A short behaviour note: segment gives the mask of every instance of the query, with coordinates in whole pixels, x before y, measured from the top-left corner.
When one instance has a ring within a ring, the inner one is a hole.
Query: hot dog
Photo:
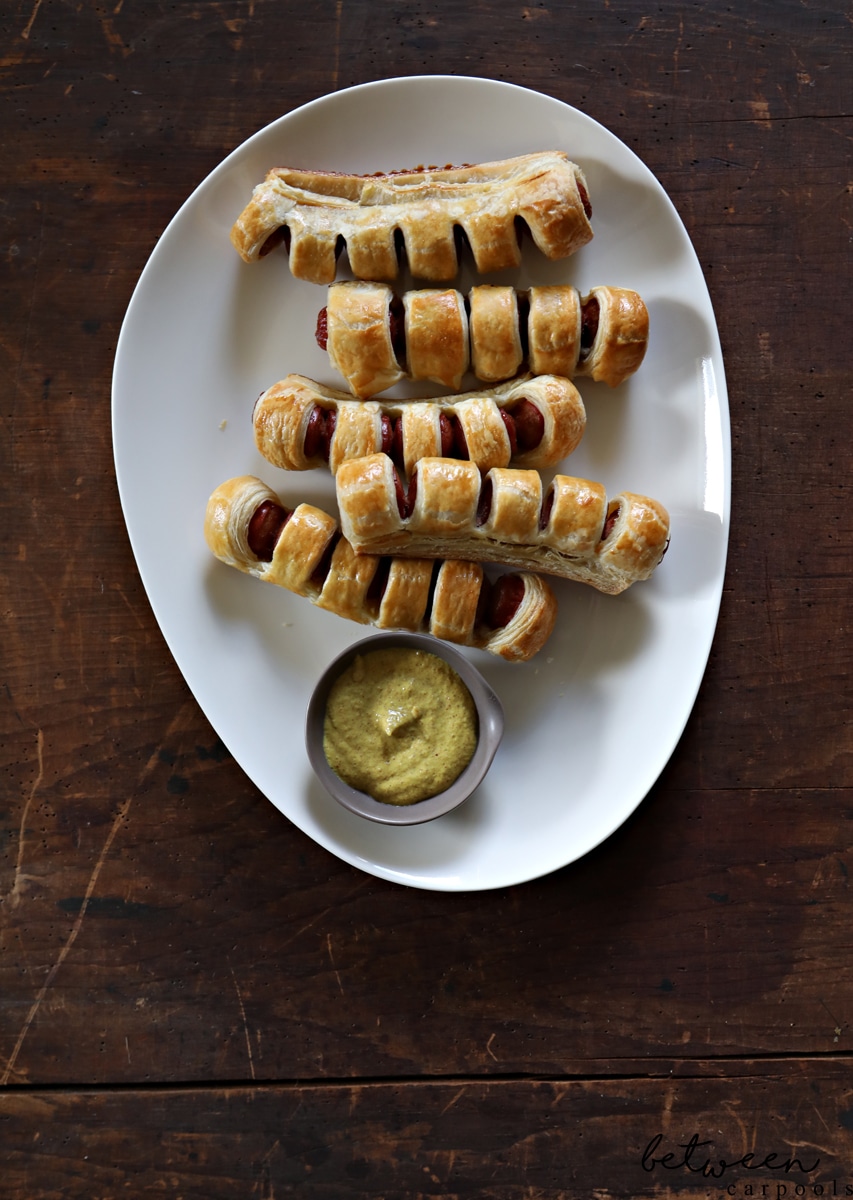
[[[509,661],[528,661],[544,646],[556,621],[556,601],[548,583],[529,573],[501,575],[491,584],[478,563],[451,560],[440,562],[386,556],[356,555],[332,516],[306,503],[288,510],[274,491],[253,475],[229,479],[214,491],[207,504],[204,531],[209,550],[222,562],[262,580],[275,583],[342,617],[378,628],[428,632],[443,640],[479,648]]]
[[[426,557],[456,556],[475,561],[490,561],[586,583],[607,594],[617,594],[635,582],[649,577],[662,559],[669,542],[669,516],[660,502],[626,491],[609,500],[602,484],[557,474],[546,491],[538,471],[494,468],[483,477],[473,464],[445,458],[422,458],[405,492],[393,462],[387,455],[376,454],[342,464],[335,479],[342,531],[357,553],[388,553]]]
[[[283,240],[293,276],[313,282],[330,284],[336,276],[338,256],[345,246],[353,275],[359,279],[393,280],[398,277],[403,252],[414,277],[432,281],[449,281],[458,273],[460,240],[468,243],[478,272],[490,272],[520,265],[519,229],[526,226],[540,250],[552,260],[569,256],[592,238],[591,207],[583,171],[562,152],[546,151],[483,164],[366,175],[274,168],[258,186],[231,231],[231,241],[245,262],[254,262]]]
[[[640,295],[627,289],[599,285],[583,296],[572,286],[531,287],[526,293],[507,286],[482,285],[472,288],[467,297],[455,290],[419,289],[397,296],[386,284],[356,281],[333,284],[328,290],[327,305],[318,315],[316,340],[357,397],[368,398],[404,379],[429,380],[457,390],[467,370],[486,383],[509,379],[526,367],[535,374],[587,377],[616,386],[639,368],[647,348],[650,316]]]
[[[586,415],[582,400],[570,381],[554,376],[528,377],[484,391],[424,401],[358,401],[297,374],[288,376],[260,395],[253,411],[254,438],[261,454],[277,467],[295,471],[326,465],[335,473],[343,461],[381,451],[388,453],[398,467],[409,475],[420,457],[440,455],[470,460],[483,470],[512,463],[519,466],[546,467],[558,463],[575,449],[584,434]]]

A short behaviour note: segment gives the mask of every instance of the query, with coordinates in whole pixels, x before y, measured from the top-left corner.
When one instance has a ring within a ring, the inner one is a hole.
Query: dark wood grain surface
[[[178,4],[29,0],[2,12],[3,322],[0,350],[0,610],[0,1197],[439,1197],[833,1196],[853,1194],[853,1008],[851,595],[851,11],[836,0],[749,0],[743,4],[411,3],[245,0]],[[538,89],[590,113],[639,154],[669,192],[693,240],[710,289],[724,349],[732,418],[733,522],[721,616],[705,680],[684,735],[662,777],[630,821],[584,860],[533,883],[492,892],[439,894],[397,887],[340,862],[287,822],[241,773],[201,714],[166,648],[141,586],[123,523],[112,462],[109,385],[117,338],[132,290],[159,236],[180,204],[230,150],[273,119],[326,92],[382,77],[439,72],[494,77]]]

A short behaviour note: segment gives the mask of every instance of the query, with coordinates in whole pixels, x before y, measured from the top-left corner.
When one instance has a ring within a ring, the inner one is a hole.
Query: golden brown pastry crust
[[[528,294],[528,355],[532,370],[537,373],[551,373],[572,377],[577,366],[581,348],[582,304],[580,292],[576,288],[566,285],[530,287]]]
[[[637,293],[623,288],[599,286],[592,289],[582,300],[583,305],[591,297],[599,302],[599,321],[597,335],[587,354],[581,354],[574,374],[615,386],[637,370],[642,362],[647,348],[649,331],[649,315],[645,304]]]
[[[572,377],[586,377],[616,386],[638,370],[646,353],[649,334],[649,315],[645,303],[637,293],[628,289],[608,286],[596,286],[583,296],[574,287],[557,285],[531,288],[528,294],[529,305],[528,332],[530,369],[535,372],[551,372]],[[585,349],[582,343],[582,310],[591,301],[595,301],[598,311],[597,331],[591,345]]]
[[[276,493],[255,476],[239,476],[225,482],[212,493],[205,512],[204,535],[210,549],[220,561],[264,581],[275,583],[342,617],[377,628],[429,632],[438,638],[481,649],[510,661],[522,662],[532,658],[548,640],[556,620],[556,599],[545,581],[525,572],[520,575],[525,589],[519,608],[504,627],[492,629],[482,623],[482,588],[489,585],[479,564],[449,560],[441,563],[409,557],[386,560],[379,556],[356,554],[331,516],[309,504],[298,505],[283,528],[269,562],[260,561],[249,547],[249,524],[258,507],[266,502],[282,505]],[[369,594],[377,572],[387,569],[387,582],[378,601]],[[333,546],[328,572],[318,581],[317,570]]]
[[[406,373],[410,379],[435,382],[458,391],[469,364],[468,320],[464,299],[456,289],[439,290],[425,289],[406,292],[403,298],[406,345]]]
[[[532,373],[591,378],[615,386],[638,370],[648,345],[649,315],[641,296],[628,289],[599,285],[583,296],[571,285],[538,286],[521,293],[509,286],[481,285],[473,287],[466,298],[456,290],[421,289],[404,293],[406,353],[402,362],[392,341],[390,314],[396,295],[387,283],[346,282],[334,283],[328,290],[327,317],[327,349],[331,365],[343,376],[354,395],[366,400],[404,378],[433,381],[456,390],[469,367],[477,378],[487,383],[505,380],[516,374],[524,361],[524,340],[528,343],[527,362]],[[593,301],[598,315],[595,337],[587,348],[582,337],[582,312]],[[380,328],[385,313],[386,329]]]
[[[441,282],[453,279],[458,271],[456,228],[462,229],[480,273],[518,266],[521,258],[515,221],[524,221],[539,249],[550,259],[565,258],[592,239],[587,186],[581,169],[560,151],[544,151],[499,161],[463,167],[436,168],[363,176],[275,167],[258,186],[231,231],[231,240],[245,262],[256,261],[285,225],[288,229],[290,268],[295,277],[326,284],[335,278],[338,239],[345,240],[351,273],[360,280],[393,280],[400,273],[394,231],[401,234],[413,277]]]
[[[491,469],[483,479],[474,465],[444,458],[426,458],[418,464],[414,504],[409,515],[400,515],[394,465],[386,455],[376,454],[343,464],[335,478],[342,530],[357,552],[444,557],[452,555],[472,561],[490,561],[584,582],[608,594],[617,594],[638,580],[648,579],[661,560],[669,543],[669,516],[659,501],[625,491],[607,502],[602,485],[557,475],[553,483],[553,503],[543,491],[543,482],[537,470]]]
[[[392,343],[390,310],[393,294],[389,287],[370,282],[353,281],[347,284],[346,288],[334,287],[329,289],[326,308],[328,354],[331,366],[346,378],[354,395],[365,397],[384,391],[404,377],[404,371],[397,361]]]
[[[262,455],[275,466],[290,470],[304,470],[326,465],[321,455],[305,455],[305,440],[308,423],[315,405],[336,413],[336,429],[331,440],[329,466],[335,472],[346,459],[362,457],[382,450],[382,416],[402,418],[404,469],[410,474],[419,458],[441,455],[440,412],[457,418],[464,434],[471,460],[482,470],[507,465],[542,468],[558,464],[578,446],[585,430],[586,414],[580,395],[569,380],[552,376],[525,377],[485,390],[429,400],[354,401],[343,391],[329,388],[299,375],[289,375],[264,392],[256,402],[253,417],[256,445]],[[540,445],[511,457],[511,445],[500,410],[510,411],[523,399],[528,399],[543,415],[544,429]]]
[[[472,288],[469,294],[470,314],[469,318],[472,370],[477,378],[486,382],[497,382],[510,378],[519,372],[523,359],[517,292],[511,286],[482,285]]]

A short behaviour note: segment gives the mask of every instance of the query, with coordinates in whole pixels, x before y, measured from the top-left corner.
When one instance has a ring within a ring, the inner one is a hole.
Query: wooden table
[[[85,1197],[439,1197],[840,1196],[853,1194],[851,887],[853,824],[851,705],[850,310],[850,12],[837,3],[749,0],[742,4],[414,3],[260,3],[63,5],[33,0],[4,13],[2,528],[2,788],[0,804],[0,1195],[6,1200]],[[139,580],[121,515],[112,462],[109,385],[117,337],[133,287],[163,228],[189,193],[229,151],[269,121],[319,95],[371,79],[436,72],[507,78],[586,110],[639,154],[669,192],[695,244],[715,305],[725,355],[733,431],[733,526],[721,616],[704,684],[680,745],[643,805],[613,837],[572,867],[504,891],[445,894],[402,888],[345,865],[294,828],[249,782],[206,722],[167,651]]]

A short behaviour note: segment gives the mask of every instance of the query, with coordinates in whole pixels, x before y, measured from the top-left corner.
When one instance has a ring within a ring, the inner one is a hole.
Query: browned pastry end
[[[527,323],[530,369],[536,372],[550,372],[577,377],[586,377],[615,386],[637,371],[646,353],[649,334],[649,314],[643,299],[633,290],[608,286],[595,286],[583,297],[573,288],[556,285],[531,288],[527,295],[529,309]]]
[[[507,380],[527,367],[532,373],[591,378],[616,387],[640,367],[648,345],[649,315],[644,301],[634,290],[598,285],[584,295],[568,284],[519,290],[507,285],[478,285],[465,297],[456,290],[418,289],[396,296],[389,285],[378,282],[349,281],[332,284],[317,323],[317,341],[328,353],[331,366],[343,376],[354,395],[365,400],[403,379],[428,380],[457,390],[467,370],[487,384]]]
[[[231,240],[245,262],[256,261],[281,241],[286,244],[292,275],[316,283],[332,283],[337,273],[337,257],[345,245],[353,276],[366,280],[393,280],[399,275],[401,244],[414,277],[437,282],[450,281],[458,273],[458,241],[469,244],[478,272],[490,272],[520,265],[519,226],[527,227],[537,247],[550,259],[566,258],[592,239],[591,208],[584,172],[561,151],[544,151],[499,161],[462,167],[428,168],[366,176],[275,167],[258,186],[231,231]]]
[[[388,455],[376,454],[344,463],[335,477],[342,531],[358,553],[389,553],[425,557],[453,555],[474,561],[490,561],[583,582],[609,594],[617,594],[635,582],[649,578],[662,559],[669,543],[670,523],[665,507],[653,499],[625,491],[608,501],[602,484],[557,474],[546,491],[538,471],[495,467],[483,477],[473,464],[440,457],[422,459],[405,493],[394,465]]]
[[[253,424],[257,448],[271,464],[291,471],[327,466],[334,474],[343,462],[385,450],[404,473],[411,474],[420,458],[442,456],[470,460],[481,470],[510,464],[541,468],[557,464],[576,448],[585,432],[586,414],[582,399],[570,381],[554,376],[527,377],[483,391],[421,401],[354,401],[346,394],[298,375],[290,375],[261,394],[254,407]]]
[[[529,572],[501,575],[490,583],[479,564],[457,560],[439,561],[356,554],[330,515],[306,503],[287,510],[276,493],[255,476],[239,476],[225,482],[212,493],[206,508],[204,535],[211,552],[222,562],[261,580],[277,584],[342,617],[377,628],[427,632],[443,640],[478,648],[509,661],[524,662],[535,656],[549,638],[556,620],[556,599],[547,583]]]

